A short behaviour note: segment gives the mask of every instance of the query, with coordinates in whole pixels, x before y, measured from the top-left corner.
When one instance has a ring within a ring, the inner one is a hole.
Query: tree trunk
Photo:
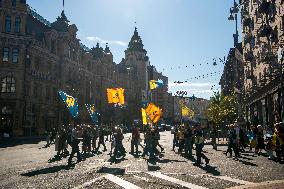
[[[212,137],[212,143],[211,141],[213,149],[216,150],[217,150],[217,145],[216,141],[217,135],[217,130],[215,125],[214,125],[212,130],[212,134],[211,139]]]

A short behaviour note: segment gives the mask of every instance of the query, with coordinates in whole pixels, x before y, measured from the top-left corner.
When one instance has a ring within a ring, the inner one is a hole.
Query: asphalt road
[[[284,180],[284,165],[269,160],[264,156],[254,156],[250,152],[242,153],[242,157],[238,159],[228,158],[223,154],[227,147],[225,146],[218,147],[218,151],[213,150],[211,146],[204,146],[205,154],[210,158],[210,162],[208,166],[203,165],[200,167],[193,166],[194,160],[189,160],[171,150],[173,136],[168,132],[162,132],[160,143],[166,149],[162,156],[155,162],[149,162],[145,159],[128,154],[123,160],[112,161],[108,155],[111,143],[107,142],[108,151],[100,153],[88,158],[72,167],[67,166],[67,159],[49,162],[48,160],[52,158],[56,153],[54,150],[54,145],[48,148],[43,148],[45,141],[30,141],[26,143],[13,143],[5,145],[0,145],[0,188],[87,188],[129,188],[133,189],[137,188],[205,188],[228,188],[232,187],[247,188],[257,188],[258,183],[268,183],[265,181],[274,181],[276,188],[284,188],[284,182],[278,180]],[[124,145],[127,151],[130,152],[130,134],[125,134]],[[262,184],[260,188],[266,188]]]

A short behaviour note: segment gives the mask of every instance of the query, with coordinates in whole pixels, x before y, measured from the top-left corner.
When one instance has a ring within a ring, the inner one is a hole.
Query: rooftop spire
[[[134,51],[132,50],[139,51],[145,51],[143,47],[143,45],[144,47],[143,42],[140,36],[139,35],[138,30],[137,32],[137,28],[135,25],[135,28],[133,36],[132,36],[130,41],[128,45],[128,49],[125,51]]]

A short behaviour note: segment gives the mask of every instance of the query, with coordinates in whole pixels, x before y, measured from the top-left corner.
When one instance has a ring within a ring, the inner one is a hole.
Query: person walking
[[[202,152],[204,145],[204,134],[202,130],[200,125],[197,125],[194,132],[195,134],[195,141],[196,151],[197,161],[192,165],[196,166],[200,166],[202,157],[205,161],[206,165],[208,165],[210,160],[208,157],[207,158],[203,152],[202,154]]]
[[[78,126],[74,126],[73,130],[72,128],[71,139],[71,146],[72,148],[71,153],[68,159],[68,165],[71,165],[72,161],[72,157],[73,159],[75,152],[77,155],[77,162],[80,162],[82,160],[80,151],[79,150],[79,144],[80,142],[78,138],[79,130]]]
[[[138,146],[140,138],[140,132],[138,127],[135,127],[133,124],[132,131],[131,146],[131,154],[134,155],[134,146],[135,148],[135,153],[137,157],[138,154]]]
[[[180,153],[181,154],[184,148],[184,143],[185,137],[184,139],[185,130],[183,125],[182,124],[179,128],[178,135],[179,142],[179,146],[178,153]]]
[[[104,136],[104,132],[102,128],[100,126],[99,132],[98,130],[99,135],[99,139],[97,149],[96,147],[96,151],[97,153],[101,145],[105,148],[104,149],[103,151],[107,151],[107,149],[105,145]]]
[[[122,156],[123,157],[125,157],[126,153],[125,149],[123,145],[122,141],[124,138],[122,131],[122,129],[120,128],[116,128],[115,131],[114,135],[115,145],[113,156],[113,157],[117,158],[115,157],[118,157],[119,152]]]
[[[257,155],[261,155],[262,154],[262,150],[265,149],[264,137],[263,128],[261,125],[258,125],[257,128],[256,136],[257,142],[256,149],[255,147],[255,152]]]
[[[94,125],[92,125],[90,129],[91,131],[90,130],[91,134],[92,146],[92,153],[94,153],[96,149],[96,141],[98,136],[96,126]]]
[[[274,147],[275,145],[275,150],[278,163],[279,162],[281,162],[284,157],[284,134],[283,129],[284,129],[282,124],[284,123],[276,123],[275,126],[274,135],[273,133],[272,140]]]
[[[228,148],[225,154],[226,154],[226,157],[229,152],[230,156],[228,157],[232,157],[232,148],[235,154],[235,157],[238,157],[239,156],[237,144],[237,138],[236,129],[234,128],[234,124],[230,124],[232,125],[229,125],[228,137],[229,141]]]
[[[192,158],[192,132],[191,128],[189,124],[188,123],[185,127],[184,140],[185,138],[185,156],[188,158]]]

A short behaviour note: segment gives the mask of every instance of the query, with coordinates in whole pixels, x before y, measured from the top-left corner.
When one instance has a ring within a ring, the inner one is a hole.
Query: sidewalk
[[[245,185],[228,188],[231,189],[284,189],[284,180],[276,180],[274,181],[270,181],[258,183]]]

